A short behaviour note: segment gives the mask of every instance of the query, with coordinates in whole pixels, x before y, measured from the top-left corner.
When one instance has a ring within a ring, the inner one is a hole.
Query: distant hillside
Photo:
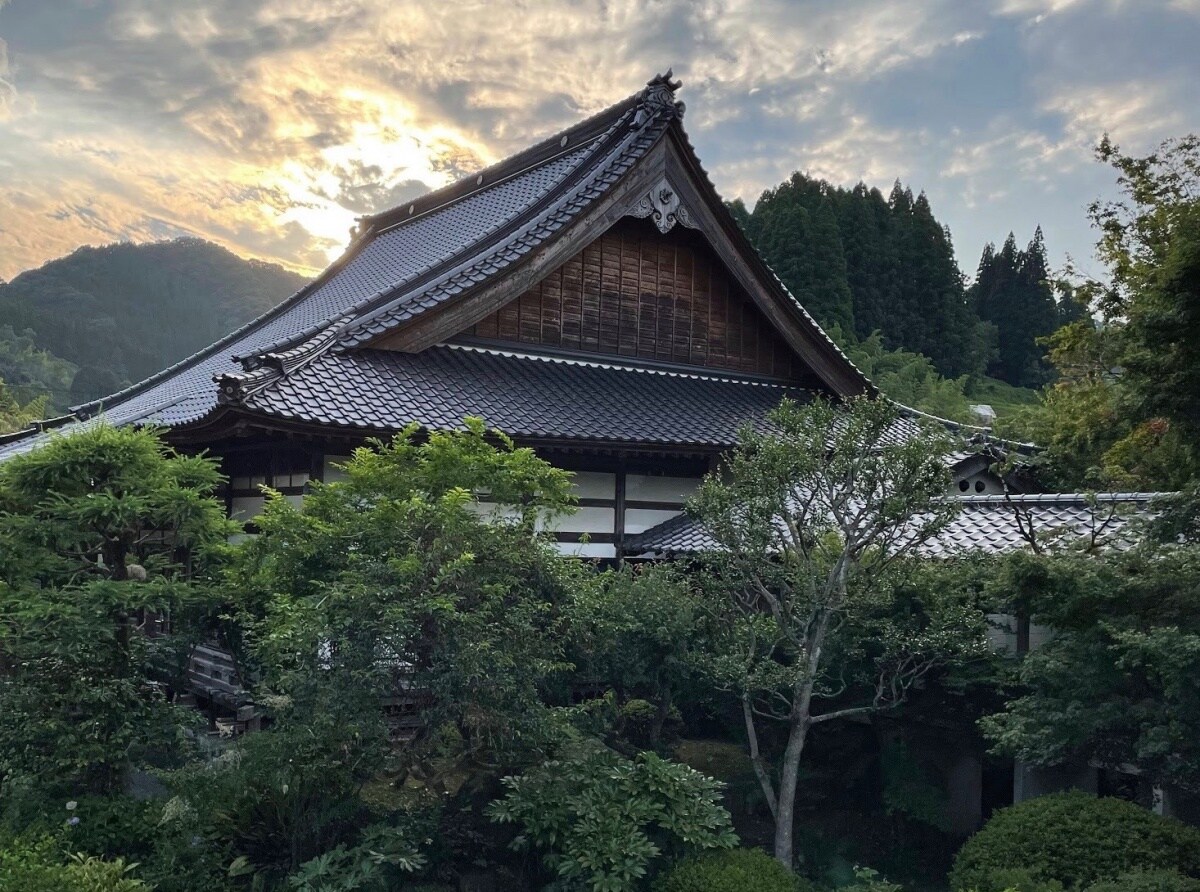
[[[55,409],[106,395],[150,375],[199,350],[288,297],[304,283],[305,278],[273,264],[241,258],[216,245],[196,238],[140,245],[116,244],[98,248],[83,248],[0,285],[0,376],[11,386],[36,390],[43,380]],[[64,393],[65,362],[78,367]]]

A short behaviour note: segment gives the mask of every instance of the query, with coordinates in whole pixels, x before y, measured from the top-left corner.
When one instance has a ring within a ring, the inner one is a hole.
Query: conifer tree
[[[879,191],[859,183],[853,190],[841,193],[838,210],[839,224],[854,311],[855,333],[860,340],[868,338],[875,332],[881,332],[888,347],[893,349],[902,345],[899,340],[891,336],[892,321],[891,316],[895,303],[898,269],[890,229],[890,213],[886,199]]]
[[[846,280],[846,265],[836,218],[830,198],[826,194],[827,185],[798,173],[775,190],[765,192],[760,200],[751,223],[751,235],[764,258],[797,299],[823,326],[839,326],[844,331],[854,331],[852,296]]]
[[[954,377],[983,372],[991,347],[990,326],[982,325],[968,301],[948,231],[936,219],[925,194],[917,196],[897,180],[888,198],[861,183],[849,191],[797,173],[777,188],[764,192],[750,215],[738,202],[729,207],[769,264],[798,299],[825,327],[836,327],[850,339],[864,339],[879,331],[886,348],[918,352],[930,357],[941,374]]]
[[[1050,282],[1043,234],[1039,226],[1025,250],[1018,250],[1014,234],[1010,232],[999,253],[990,244],[985,247],[974,283],[969,292],[971,303],[979,318],[996,326],[998,347],[997,355],[989,367],[989,373],[1014,385],[1036,387],[1046,382],[1049,372],[1044,360],[1044,349],[1037,340],[1054,332],[1061,324],[1059,307],[1056,303]]]

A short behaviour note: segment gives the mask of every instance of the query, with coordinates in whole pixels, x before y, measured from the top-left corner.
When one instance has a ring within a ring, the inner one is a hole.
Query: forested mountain
[[[154,373],[204,347],[289,296],[305,279],[276,265],[241,258],[216,245],[194,238],[142,245],[117,244],[96,248],[86,247],[0,285],[0,376],[22,399],[47,392],[54,409],[104,396]]]
[[[942,376],[990,374],[1016,386],[1037,386],[1047,379],[1041,348],[1033,340],[1057,328],[1057,311],[1047,277],[1045,250],[1040,228],[1027,250],[998,255],[989,246],[979,269],[985,284],[966,290],[948,229],[937,221],[925,193],[916,195],[897,180],[889,196],[861,184],[847,190],[797,172],[787,181],[761,195],[752,213],[737,201],[731,207],[757,248],[797,298],[824,325],[862,342],[880,331],[884,347],[928,356]]]

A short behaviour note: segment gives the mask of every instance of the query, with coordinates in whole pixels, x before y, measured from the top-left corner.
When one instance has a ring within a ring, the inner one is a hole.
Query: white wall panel
[[[643,532],[648,529],[679,515],[681,512],[676,510],[642,509],[627,509],[625,513],[625,534],[630,535]]]
[[[626,478],[626,486],[625,497],[627,501],[649,501],[683,503],[692,495],[701,481],[697,478],[639,475],[629,474]]]
[[[573,481],[574,485],[573,492],[579,498],[615,499],[616,474],[610,473],[586,471],[574,472]]]
[[[614,544],[600,543],[582,543],[560,542],[555,544],[561,554],[576,557],[610,559],[616,557],[616,550]]]
[[[579,509],[573,514],[559,518],[550,528],[556,531],[569,532],[612,533],[615,527],[615,509],[602,507],[585,507]]]
[[[231,499],[231,519],[238,521],[245,522],[252,520],[261,513],[265,504],[265,497],[259,496],[238,496]]]

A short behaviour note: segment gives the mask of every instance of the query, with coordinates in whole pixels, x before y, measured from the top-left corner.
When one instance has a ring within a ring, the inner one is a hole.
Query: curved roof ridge
[[[632,166],[661,135],[649,124],[664,126],[671,121],[671,115],[661,115],[644,121],[639,130],[632,130],[623,138],[609,145],[606,141],[630,116],[626,110],[597,141],[597,150],[579,164],[560,189],[546,195],[539,205],[503,232],[495,234],[484,247],[469,257],[461,255],[463,261],[439,280],[431,280],[423,291],[390,292],[394,299],[371,309],[364,315],[359,307],[357,321],[340,340],[340,346],[347,348],[360,346],[377,337],[398,323],[407,320],[446,299],[483,283],[521,258],[565,226],[579,209],[573,208],[585,195],[589,201],[608,190],[612,182],[600,184],[602,177],[617,168],[617,178]],[[641,148],[629,149],[640,140]]]
[[[595,138],[609,128],[612,118],[617,118],[638,104],[647,90],[643,89],[560,131],[531,146],[444,186],[416,198],[383,211],[357,218],[372,226],[379,225],[379,232],[398,222],[406,222],[466,195],[453,195],[455,190],[470,185],[471,181],[483,177],[485,183],[494,185],[506,178],[519,175],[531,167],[578,150],[581,144],[578,140],[581,135],[597,130],[590,138]],[[399,221],[385,219],[403,211],[405,216]],[[560,150],[546,158],[541,155],[552,150],[556,147]]]

